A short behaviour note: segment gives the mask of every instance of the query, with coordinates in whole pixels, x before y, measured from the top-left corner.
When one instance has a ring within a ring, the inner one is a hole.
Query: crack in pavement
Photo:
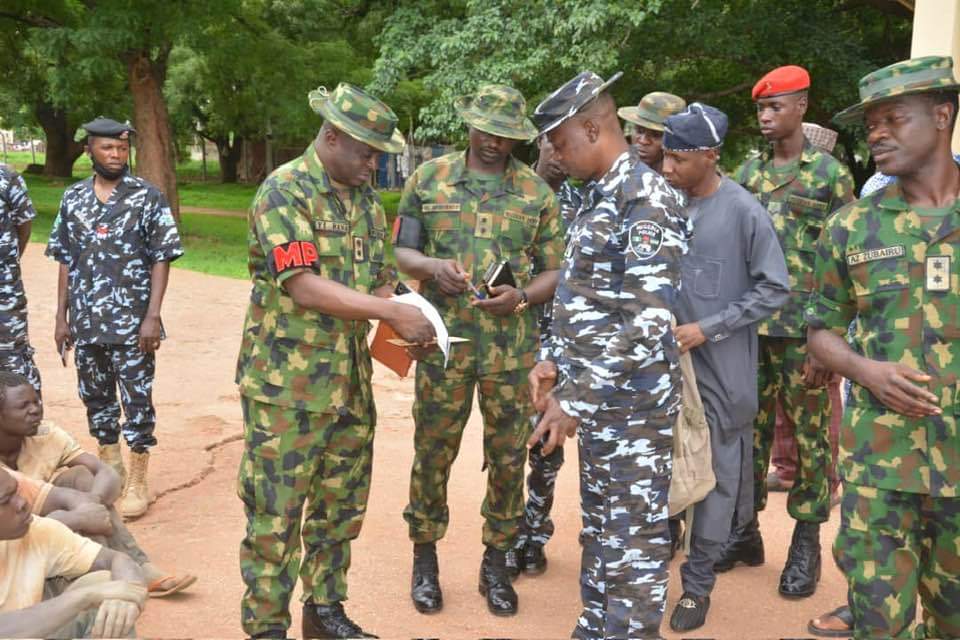
[[[196,486],[200,483],[216,470],[214,463],[216,458],[216,454],[218,449],[226,445],[243,439],[243,433],[228,436],[204,446],[203,450],[209,453],[209,458],[206,466],[202,469],[198,475],[184,482],[166,489],[154,496],[152,502],[156,502],[161,498],[176,492]]]

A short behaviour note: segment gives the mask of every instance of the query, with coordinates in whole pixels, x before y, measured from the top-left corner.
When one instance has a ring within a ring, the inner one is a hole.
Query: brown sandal
[[[823,637],[831,637],[836,638],[853,636],[853,629],[854,623],[851,610],[848,605],[843,605],[808,622],[808,632],[816,636]],[[835,618],[846,625],[846,629],[833,629],[821,627],[814,624],[818,619],[821,623],[830,618]]]
[[[193,584],[197,581],[197,577],[189,574],[181,576],[165,576],[154,581],[148,585],[148,596],[154,598],[165,597],[184,590]]]

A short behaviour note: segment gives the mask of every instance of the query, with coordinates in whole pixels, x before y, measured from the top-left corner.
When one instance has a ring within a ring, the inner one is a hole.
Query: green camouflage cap
[[[404,149],[405,139],[397,126],[398,118],[386,104],[356,86],[341,82],[331,94],[322,86],[308,94],[310,107],[332,125],[359,141],[367,144],[377,149],[391,153],[399,153]]]
[[[881,101],[906,95],[956,89],[960,88],[953,75],[953,58],[948,56],[927,56],[898,62],[868,74],[859,81],[860,102],[838,113],[832,120],[838,124],[853,124],[861,119],[867,107]]]
[[[460,116],[468,125],[486,133],[506,138],[528,141],[537,136],[537,129],[525,115],[526,105],[524,97],[516,89],[503,85],[484,85],[475,94],[460,97],[455,102],[454,106]]]
[[[644,95],[636,107],[625,107],[618,109],[618,116],[628,122],[649,129],[657,131],[663,131],[665,118],[679,113],[687,107],[683,99],[675,95],[663,92],[652,92]]]

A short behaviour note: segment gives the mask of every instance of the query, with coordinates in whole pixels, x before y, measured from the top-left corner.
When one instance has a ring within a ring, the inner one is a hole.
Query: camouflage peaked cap
[[[618,72],[605,81],[597,74],[589,71],[585,71],[578,74],[545,98],[534,110],[533,119],[541,135],[547,133],[575,115],[596,97],[622,76],[623,72]]]
[[[398,153],[404,149],[405,140],[397,125],[398,119],[394,112],[384,103],[356,86],[341,82],[332,94],[322,86],[308,94],[310,107],[332,125],[359,141],[385,152]]]
[[[681,112],[686,108],[686,102],[678,96],[663,92],[651,92],[642,97],[638,105],[625,107],[618,109],[618,116],[629,123],[635,124],[650,130],[663,131],[666,118]]]
[[[537,131],[533,124],[526,116],[526,101],[520,92],[508,86],[491,84],[482,86],[475,94],[459,97],[453,105],[460,116],[468,125],[486,133],[510,139],[529,141],[537,135]]]
[[[866,75],[859,82],[860,103],[847,108],[834,116],[833,121],[840,125],[855,123],[861,119],[867,107],[881,101],[906,95],[947,90],[957,91],[960,87],[953,75],[953,59],[948,56],[925,56],[895,63]]]
[[[838,133],[832,129],[826,128],[814,123],[806,122],[802,122],[802,128],[803,134],[813,145],[829,154],[832,153],[838,138]]]

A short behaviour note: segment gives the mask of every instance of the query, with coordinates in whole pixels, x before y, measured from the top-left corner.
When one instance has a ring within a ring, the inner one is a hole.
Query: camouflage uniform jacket
[[[582,206],[569,228],[564,264],[554,300],[552,334],[544,352],[559,367],[560,379],[554,393],[565,413],[583,420],[589,418],[605,404],[622,406],[625,401],[638,411],[660,410],[675,411],[679,400],[678,351],[670,330],[672,311],[678,299],[681,274],[680,260],[692,235],[692,226],[681,210],[685,200],[658,174],[647,168],[632,150],[621,155],[603,178],[582,188]]]
[[[68,267],[69,321],[74,339],[80,344],[137,344],[142,319],[148,307],[151,290],[151,268],[156,262],[173,261],[183,254],[178,229],[166,199],[158,189],[142,178],[125,173],[106,203],[100,203],[95,194],[92,176],[66,189],[50,234],[46,255]]]
[[[8,350],[28,346],[27,321],[27,303],[21,276],[18,227],[32,220],[37,215],[28,195],[24,180],[18,173],[4,165],[0,165],[0,350]]]
[[[831,213],[855,199],[853,181],[849,170],[832,156],[815,148],[806,138],[796,173],[778,174],[773,172],[773,152],[771,147],[747,159],[736,171],[734,179],[756,196],[771,215],[787,264],[791,292],[789,301],[779,310],[758,325],[758,335],[781,337],[806,338],[803,311],[812,288],[813,270],[816,245],[825,220]]]
[[[817,250],[815,285],[806,313],[810,327],[826,328],[843,337],[855,317],[855,339],[865,357],[876,360],[903,363],[932,377],[926,388],[938,397],[942,415],[921,419],[909,418],[889,410],[865,388],[854,384],[840,439],[843,479],[851,484],[943,497],[960,497],[960,440],[957,423],[960,416],[960,223],[960,199],[945,217],[925,220],[907,204],[895,183],[838,211],[828,221]]]
[[[357,379],[364,394],[373,396],[369,388],[372,369],[366,338],[370,324],[365,320],[345,320],[296,305],[282,284],[293,275],[307,271],[369,295],[381,286],[395,284],[398,272],[385,255],[386,224],[384,210],[377,192],[367,185],[353,189],[351,202],[342,204],[312,144],[303,155],[276,169],[262,184],[253,201],[248,218],[248,267],[253,284],[238,361],[236,381],[243,395],[256,401],[318,413],[337,412],[351,405],[347,396],[352,379]]]
[[[511,157],[507,164],[501,190],[495,193],[475,193],[468,187],[466,153],[452,153],[423,164],[407,181],[398,209],[399,215],[418,219],[423,227],[423,254],[433,257],[458,260],[477,284],[490,265],[508,259],[518,287],[523,288],[537,273],[560,268],[563,251],[563,239],[556,198],[550,188],[530,167]],[[438,309],[451,335],[468,338],[471,342],[453,346],[448,375],[456,375],[459,370],[491,373],[533,367],[538,345],[537,314],[528,311],[520,315],[497,317],[470,306],[470,295],[446,296],[434,281],[426,281],[421,292]],[[441,363],[440,354],[432,354],[426,362]]]

